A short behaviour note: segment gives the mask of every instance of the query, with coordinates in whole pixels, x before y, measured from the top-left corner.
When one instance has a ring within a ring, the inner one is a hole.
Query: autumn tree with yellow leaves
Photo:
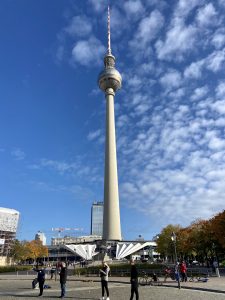
[[[47,247],[42,245],[42,242],[38,240],[26,241],[21,241],[15,240],[14,244],[11,250],[11,256],[15,262],[21,262],[25,261],[29,259],[34,261],[35,262],[39,259],[43,258],[48,256],[48,249]]]

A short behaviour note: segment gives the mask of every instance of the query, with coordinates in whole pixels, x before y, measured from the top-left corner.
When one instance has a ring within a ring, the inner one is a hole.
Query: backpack
[[[37,288],[38,280],[36,277],[32,282],[32,288],[35,289]]]

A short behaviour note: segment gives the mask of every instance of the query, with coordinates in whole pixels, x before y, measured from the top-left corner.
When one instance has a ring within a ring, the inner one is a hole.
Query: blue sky
[[[224,200],[225,190],[225,80],[224,76],[225,58],[225,31],[224,26],[225,0],[179,0],[175,1],[151,0],[134,0],[118,1],[111,1],[111,23],[112,51],[117,60],[116,65],[123,77],[123,89],[117,93],[115,101],[118,163],[122,230],[125,239],[134,239],[140,234],[149,239],[170,223],[187,225],[198,218],[208,218],[225,208]],[[0,183],[0,206],[17,209],[21,214],[18,238],[23,239],[32,239],[38,230],[42,230],[50,237],[52,227],[83,228],[82,235],[90,232],[90,208],[93,201],[101,201],[103,196],[105,111],[104,95],[97,87],[97,75],[102,70],[107,41],[107,0],[38,0],[24,0],[18,1],[2,0],[0,10],[0,70]]]

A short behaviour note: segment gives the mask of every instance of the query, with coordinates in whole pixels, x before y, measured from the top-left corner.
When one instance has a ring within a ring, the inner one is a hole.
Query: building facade
[[[43,244],[45,247],[46,243],[46,237],[44,233],[40,231],[38,231],[38,232],[35,236],[35,240],[38,240],[42,242],[42,246]]]
[[[54,246],[60,245],[73,244],[88,243],[93,242],[97,240],[99,240],[103,237],[96,235],[92,235],[88,236],[72,237],[71,236],[57,237],[55,237],[51,238],[51,245]]]
[[[0,207],[0,256],[7,256],[10,252],[13,243],[15,239],[19,220],[19,212],[13,209],[5,208]]]
[[[103,218],[104,206],[103,202],[95,202],[92,204],[91,213],[91,235],[96,235],[102,237],[103,231]]]

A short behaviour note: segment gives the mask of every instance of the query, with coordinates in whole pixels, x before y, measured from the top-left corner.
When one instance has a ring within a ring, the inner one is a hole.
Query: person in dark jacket
[[[53,266],[50,271],[51,276],[50,279],[52,280],[54,276],[54,275],[56,272],[56,268]]]
[[[37,272],[37,278],[39,285],[39,287],[40,291],[39,296],[42,296],[43,292],[44,285],[45,279],[45,271],[43,267],[42,269],[38,269],[36,270]]]
[[[134,292],[136,296],[136,300],[140,299],[139,298],[138,285],[138,271],[135,265],[134,260],[132,260],[130,261],[131,267],[130,275],[131,289],[131,295],[130,300],[132,300],[134,295]]]
[[[60,298],[64,298],[66,293],[66,289],[67,273],[67,268],[65,262],[62,262],[60,271],[59,276],[60,274],[60,280],[61,290],[61,294]]]

